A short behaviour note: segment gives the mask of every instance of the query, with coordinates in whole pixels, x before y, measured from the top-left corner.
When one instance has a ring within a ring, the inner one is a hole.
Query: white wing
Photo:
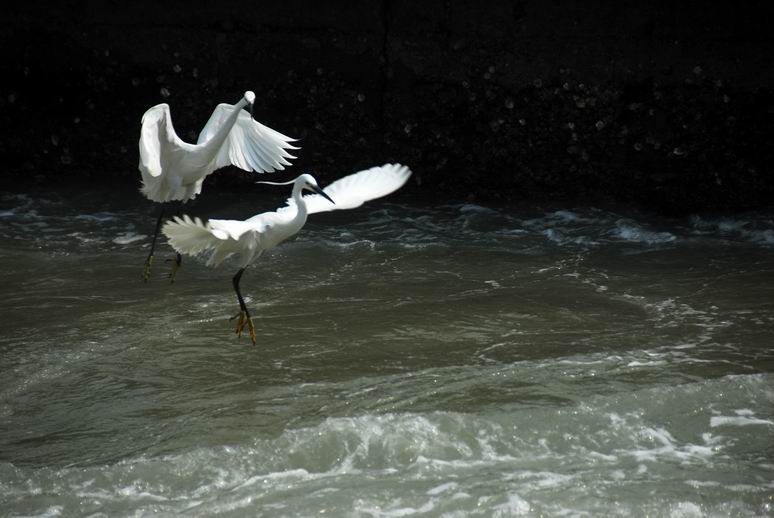
[[[205,223],[198,218],[191,219],[187,214],[166,223],[161,230],[167,237],[171,246],[180,253],[194,256],[199,255],[208,255],[207,265],[217,266],[228,257],[234,254],[241,254],[244,266],[249,264],[254,256],[259,255],[265,247],[264,239],[272,226],[281,221],[281,217],[274,211],[256,216],[245,221],[237,220],[222,220],[212,219]]]
[[[245,243],[239,237],[255,237],[247,235],[251,227],[243,221],[227,220],[214,220],[204,223],[198,218],[191,219],[187,214],[182,217],[176,217],[164,225],[162,231],[167,237],[171,246],[180,253],[191,255],[209,254],[208,265],[217,266],[228,256],[242,251],[245,247]]]
[[[178,252],[192,255],[196,255],[208,249],[218,246],[222,240],[228,239],[228,235],[224,233],[216,233],[210,228],[208,224],[204,224],[199,218],[191,219],[187,214],[182,217],[175,217],[173,221],[166,222],[161,231],[168,237],[170,243]]]
[[[291,144],[295,139],[286,136],[252,119],[246,111],[240,109],[237,120],[217,154],[215,162],[215,169],[229,165],[233,165],[247,171],[264,172],[272,172],[283,169],[291,163],[287,160],[296,158],[286,150],[300,149]],[[215,134],[235,108],[234,105],[222,103],[216,107],[207,123],[199,135],[198,144],[205,142]]]
[[[307,195],[303,197],[307,207],[308,214],[337,210],[351,209],[359,207],[365,202],[385,196],[397,190],[404,185],[413,172],[406,166],[399,164],[386,164],[352,174],[335,181],[322,190],[335,201],[334,205],[318,194]],[[294,202],[291,197],[287,202],[289,207],[280,210],[295,209]]]
[[[191,146],[180,139],[177,135],[172,124],[169,107],[167,104],[162,103],[147,110],[143,116],[139,145],[140,161],[139,167],[142,172],[153,177],[157,177],[161,175],[167,159],[188,151]]]

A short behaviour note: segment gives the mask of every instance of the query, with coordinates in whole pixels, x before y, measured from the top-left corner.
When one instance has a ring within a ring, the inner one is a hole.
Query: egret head
[[[254,121],[253,113],[253,110],[255,98],[255,96],[254,92],[250,91],[246,91],[244,94],[244,99],[248,105],[251,117]]]
[[[322,196],[335,205],[335,203],[318,185],[314,177],[310,174],[303,174],[292,180],[284,182],[261,181],[255,182],[259,184],[276,185],[288,185],[293,184],[294,186],[293,193],[299,193],[305,189],[313,192]]]
[[[311,191],[322,196],[335,205],[335,202],[331,199],[329,195],[324,192],[318,185],[316,179],[310,174],[303,174],[297,178],[296,182],[300,182],[302,189],[306,189]]]

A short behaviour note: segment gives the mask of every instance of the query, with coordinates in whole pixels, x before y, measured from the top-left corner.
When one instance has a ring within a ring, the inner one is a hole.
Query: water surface
[[[8,515],[159,515],[364,516],[496,516],[537,515],[766,516],[774,510],[774,212],[665,219],[626,209],[530,205],[499,207],[374,203],[359,210],[313,216],[303,232],[247,270],[241,282],[258,330],[258,346],[234,336],[233,264],[215,271],[187,258],[173,285],[165,278],[172,249],[161,245],[150,283],[140,281],[155,209],[138,196],[116,199],[108,192],[85,195],[0,194],[0,510]],[[255,200],[211,194],[186,210],[197,216],[244,217],[272,208],[283,199]]]

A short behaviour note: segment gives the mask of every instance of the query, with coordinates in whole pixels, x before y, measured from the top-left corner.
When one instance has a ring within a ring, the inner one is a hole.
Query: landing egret
[[[165,102],[148,109],[143,116],[139,147],[140,160],[139,167],[142,177],[141,191],[148,199],[162,204],[155,229],[143,276],[146,283],[149,277],[156,241],[164,214],[165,203],[172,201],[186,201],[194,198],[200,193],[205,177],[220,168],[230,165],[259,173],[283,170],[295,157],[286,151],[300,149],[291,144],[295,139],[286,136],[254,120],[252,115],[255,98],[253,91],[246,91],[242,99],[234,105],[222,103],[217,106],[199,135],[197,144],[189,144],[178,137],[172,124],[169,106]],[[174,275],[181,261],[178,253],[170,276],[174,281]],[[249,105],[250,114],[241,109]]]
[[[233,318],[239,317],[236,333],[239,337],[247,324],[252,342],[256,343],[256,334],[252,319],[239,288],[240,280],[246,268],[264,252],[273,248],[301,230],[310,214],[341,209],[351,209],[361,206],[364,202],[388,195],[403,186],[412,173],[408,167],[398,164],[387,164],[358,172],[335,181],[323,190],[318,185],[314,177],[306,173],[288,182],[258,182],[276,185],[293,185],[292,195],[287,201],[287,205],[275,211],[262,213],[245,220],[210,220],[204,224],[198,217],[192,220],[187,214],[166,223],[162,230],[175,250],[179,253],[193,256],[202,254],[206,256],[208,266],[217,266],[233,254],[239,254],[239,269],[232,281],[241,312]],[[301,196],[303,190],[309,190],[317,194]]]

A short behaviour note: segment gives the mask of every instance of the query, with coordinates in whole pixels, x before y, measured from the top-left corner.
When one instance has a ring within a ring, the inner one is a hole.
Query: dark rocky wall
[[[263,2],[225,1],[194,9],[191,2],[140,2],[24,2],[5,9],[0,24],[0,146],[2,187],[67,182],[136,184],[138,124],[145,109],[159,102],[170,103],[178,134],[192,141],[217,102],[235,102],[247,88],[257,92],[256,117],[278,130],[302,139],[298,165],[325,181],[360,168],[388,161],[406,162],[417,172],[410,189],[433,200],[574,198],[580,201],[607,198],[675,211],[748,208],[771,204],[774,182],[772,171],[774,115],[774,31],[770,31],[774,6],[771,2],[726,3],[710,9],[706,2],[586,1],[421,1],[374,0],[333,2]],[[250,188],[247,176],[235,170],[217,173],[208,181],[224,188]]]

